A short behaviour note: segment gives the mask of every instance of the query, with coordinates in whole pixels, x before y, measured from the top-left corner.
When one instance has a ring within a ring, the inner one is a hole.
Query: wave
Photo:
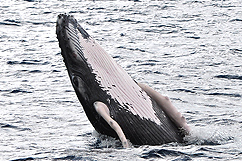
[[[7,64],[12,65],[20,64],[31,65],[46,65],[50,63],[51,62],[42,62],[39,60],[23,60],[21,61],[7,61]]]
[[[27,158],[22,158],[11,160],[12,161],[24,161],[35,160],[35,158],[29,157]]]
[[[10,92],[11,93],[31,93],[33,92],[23,90],[21,89],[15,89]]]
[[[235,18],[237,19],[233,19],[228,22],[231,22],[240,21],[238,22],[242,21],[242,19],[241,19]]]
[[[154,33],[167,34],[178,33],[178,30],[174,29],[173,30],[165,29],[150,29],[146,28],[148,29],[143,28],[141,29],[136,29],[137,31],[146,32],[151,33],[149,32]]]
[[[196,92],[191,90],[185,89],[175,89],[173,90],[169,90],[172,91],[184,92],[189,93],[196,93]]]
[[[229,50],[233,52],[231,53],[238,54],[242,54],[242,49],[231,49]]]
[[[235,137],[231,135],[231,129],[226,129],[227,126],[225,125],[206,125],[208,126],[200,127],[192,127],[192,130],[191,135],[186,136],[184,140],[185,140],[186,144],[184,145],[222,145],[230,143],[234,141]],[[233,130],[235,130],[234,128]]]
[[[236,94],[230,93],[222,93],[216,92],[214,93],[209,93],[206,95],[213,95],[220,96],[224,96],[237,97],[242,97],[242,95],[240,94],[238,94],[234,93]]]
[[[211,95],[218,96],[222,96],[237,97],[242,97],[242,95],[237,93],[227,93],[213,92],[209,93],[203,92],[197,92],[196,90],[182,89],[172,89],[174,90],[170,90],[168,91],[183,92],[196,94]],[[200,90],[204,91],[208,91],[210,90],[201,89]]]
[[[92,136],[95,138],[91,141],[93,142],[90,142],[89,146],[93,149],[97,149],[110,148],[122,148],[122,144],[121,143],[118,139],[105,135],[101,134],[96,131],[93,131]],[[87,135],[90,135],[90,133],[87,133]],[[130,142],[129,144],[131,144]]]
[[[90,160],[90,159],[83,157],[78,156],[78,157],[74,155],[68,155],[68,156],[56,158],[53,158],[53,160]]]
[[[14,129],[22,131],[30,130],[32,129],[26,128],[21,128],[17,126],[12,125],[4,123],[0,123],[0,128],[7,128]]]
[[[33,93],[30,91],[28,91],[20,89],[15,89],[11,90],[0,90],[0,92],[6,92],[14,94],[19,93]]]
[[[120,46],[116,48],[119,48],[129,50],[134,51],[147,52],[145,50],[137,48],[130,48],[122,46]]]
[[[242,80],[242,76],[236,75],[218,75],[214,77],[216,78],[220,78],[231,79],[235,79]]]
[[[111,23],[118,22],[129,22],[135,24],[145,23],[145,22],[137,20],[136,22],[136,20],[121,18],[116,19],[110,18],[112,19],[107,20],[107,22],[113,22]]]
[[[41,73],[43,71],[37,70],[33,70],[29,71],[29,73]]]
[[[20,24],[22,23],[19,21],[8,19],[7,19],[2,22],[0,22],[0,25],[7,25],[18,26],[22,26]]]
[[[163,149],[153,149],[149,151],[142,154],[141,157],[142,158],[146,159],[155,158],[164,158],[168,156],[174,156],[179,157],[177,156],[185,155],[185,153],[179,151],[173,150],[165,149],[161,148]],[[191,158],[187,156],[182,156],[186,158],[181,159],[183,160],[183,159],[187,158],[185,159],[191,159]]]

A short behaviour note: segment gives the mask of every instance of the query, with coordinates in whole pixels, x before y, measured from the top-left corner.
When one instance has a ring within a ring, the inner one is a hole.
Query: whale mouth
[[[76,20],[73,16],[64,14],[59,14],[58,17],[56,25],[56,30],[57,38],[59,41],[59,45],[61,48],[61,53],[64,59],[64,61],[68,69],[75,73],[74,71],[78,72],[80,69],[88,67],[86,63],[87,61],[83,54],[82,49],[79,42],[79,36],[81,35],[84,39],[88,39],[90,37],[88,33],[78,24]]]
[[[89,39],[89,34],[78,24],[76,20],[73,16],[64,14],[59,14],[61,15],[58,15],[56,26],[56,30],[57,38],[59,42],[59,46],[61,49],[61,54],[69,75],[71,82],[76,93],[82,104],[85,104],[89,98],[90,94],[91,96],[91,91],[88,90],[88,85],[84,82],[91,82],[96,77],[92,74],[92,69],[88,63],[87,64],[87,60],[84,56],[83,49],[79,41],[79,39],[81,35],[83,39]]]

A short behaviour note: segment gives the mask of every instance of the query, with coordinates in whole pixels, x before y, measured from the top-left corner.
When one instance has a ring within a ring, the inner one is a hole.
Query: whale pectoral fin
[[[139,86],[155,101],[158,105],[169,117],[182,131],[184,131],[185,134],[189,134],[190,130],[191,131],[189,126],[187,125],[185,117],[173,106],[171,102],[167,96],[164,96],[159,93],[150,87],[144,84],[138,83]]]
[[[124,148],[128,148],[129,146],[128,142],[121,128],[117,122],[110,117],[110,115],[108,107],[106,106],[107,105],[101,102],[97,101],[93,103],[95,104],[94,105],[95,109],[100,116],[104,119],[117,134],[122,143],[122,144]]]

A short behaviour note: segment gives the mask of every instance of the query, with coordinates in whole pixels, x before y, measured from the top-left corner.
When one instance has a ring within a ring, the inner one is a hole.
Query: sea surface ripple
[[[0,75],[0,104],[1,108],[0,117],[0,160],[117,160],[171,160],[175,161],[198,160],[242,160],[242,154],[242,100],[242,4],[240,0],[214,0],[210,1],[194,0],[148,1],[89,1],[67,0],[8,0],[0,2],[0,62],[1,66]],[[186,118],[192,129],[192,133],[183,144],[173,143],[160,146],[143,146],[126,149],[121,148],[119,141],[96,133],[87,118],[75,94],[70,82],[61,56],[55,32],[57,14],[66,13],[73,15],[79,22],[101,45],[136,81],[148,84],[164,95],[169,96],[173,103]]]

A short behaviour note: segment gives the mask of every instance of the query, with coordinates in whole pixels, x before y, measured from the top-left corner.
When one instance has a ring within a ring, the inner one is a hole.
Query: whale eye
[[[73,79],[73,83],[77,88],[79,86],[78,79],[78,78],[74,76]]]

